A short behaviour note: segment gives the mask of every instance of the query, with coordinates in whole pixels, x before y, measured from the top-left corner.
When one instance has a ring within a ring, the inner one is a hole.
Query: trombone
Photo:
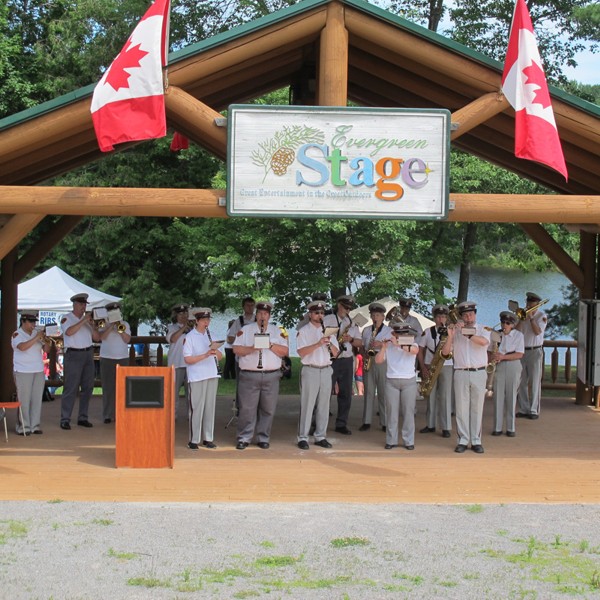
[[[519,307],[518,302],[513,300],[509,300],[508,305],[509,310],[515,314],[518,318],[518,319],[522,321],[526,320],[528,314],[533,311],[537,309],[548,302],[549,302],[549,299],[544,299],[539,302],[535,305],[531,307],[527,308],[523,308]]]

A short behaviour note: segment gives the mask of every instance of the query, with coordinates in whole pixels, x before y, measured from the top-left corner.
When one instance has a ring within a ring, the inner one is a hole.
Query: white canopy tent
[[[77,293],[88,293],[89,309],[102,307],[111,302],[121,301],[121,298],[97,290],[78,281],[56,266],[29,280],[18,285],[18,311],[33,310],[50,311],[64,313],[72,311],[72,304],[69,299]]]

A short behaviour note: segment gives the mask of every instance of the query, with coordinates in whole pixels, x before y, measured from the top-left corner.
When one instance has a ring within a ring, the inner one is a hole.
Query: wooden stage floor
[[[101,398],[93,399],[90,418],[95,426],[91,430],[74,425],[70,432],[59,429],[60,399],[43,405],[43,435],[22,437],[9,430],[9,444],[0,437],[0,500],[49,500],[126,502],[326,502],[349,503],[600,503],[600,415],[594,409],[575,405],[572,400],[544,399],[540,420],[517,419],[517,438],[492,437],[492,404],[487,401],[484,422],[484,455],[454,453],[456,438],[444,439],[437,434],[416,434],[416,448],[411,453],[402,448],[384,451],[384,434],[377,427],[361,434],[362,398],[354,400],[350,425],[354,435],[343,436],[330,431],[331,451],[312,446],[309,451],[301,452],[295,445],[298,396],[281,397],[275,421],[271,449],[265,451],[252,446],[242,452],[235,449],[235,425],[224,429],[231,416],[231,398],[219,396],[215,432],[216,450],[187,450],[187,418],[179,416],[176,428],[174,469],[115,469],[115,426],[101,423]],[[417,430],[424,426],[425,402],[418,401]],[[8,411],[9,427],[14,428],[14,410]]]

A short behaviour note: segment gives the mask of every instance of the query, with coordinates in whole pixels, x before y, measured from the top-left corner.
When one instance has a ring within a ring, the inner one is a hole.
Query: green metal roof
[[[184,48],[169,54],[169,64],[172,65],[246,35],[328,4],[333,0],[302,0],[296,4]],[[454,41],[363,0],[336,0],[346,5],[403,30],[407,31],[453,53],[459,54],[502,73],[503,66],[500,62]],[[92,95],[95,85],[94,83],[4,118],[0,120],[0,131],[7,129]],[[589,102],[553,86],[549,86],[551,95],[564,102],[600,118],[600,106]]]

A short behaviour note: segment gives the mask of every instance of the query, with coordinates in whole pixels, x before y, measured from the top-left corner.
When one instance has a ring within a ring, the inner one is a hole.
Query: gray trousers
[[[442,430],[452,431],[452,418],[451,420],[452,406],[453,365],[444,365],[433,387],[428,399],[426,415],[427,427],[431,428],[435,428],[438,423]]]
[[[243,442],[250,443],[255,435],[257,442],[269,442],[278,399],[281,374],[280,370],[264,373],[260,371],[249,371],[239,370],[238,381],[240,399],[239,412],[237,423],[237,440]]]
[[[100,373],[103,397],[103,419],[108,419],[115,420],[116,379],[116,365],[129,366],[129,358],[116,359],[104,358],[100,358]]]
[[[23,417],[23,424],[17,417],[16,428],[17,433],[24,433],[28,434],[40,429],[42,400],[45,382],[44,371],[34,373],[14,373],[18,399],[21,403],[21,409]]]
[[[332,368],[328,366],[321,369],[304,365],[303,364],[300,377],[301,382],[300,411],[297,442],[308,441],[312,418],[314,409],[315,415],[315,427],[314,436],[316,442],[326,438],[326,434],[329,418],[330,399],[332,384]]]
[[[521,359],[522,369],[521,379],[518,393],[519,411],[525,414],[539,414],[540,411],[541,387],[543,360],[543,347],[530,350],[525,350],[523,358]],[[529,385],[531,385],[531,395],[529,392]]]
[[[364,376],[364,384],[365,390],[363,416],[363,423],[367,424],[371,424],[375,396],[377,396],[378,404],[379,419],[381,427],[386,426],[385,405],[385,399],[386,377],[387,365],[385,361],[381,364],[375,363],[375,357],[371,357],[370,367],[368,371],[363,370]]]
[[[191,382],[189,385],[189,441],[198,444],[202,441],[212,442],[214,437],[214,428],[216,397],[218,385],[218,379],[217,377],[197,382]]]
[[[175,416],[177,416],[179,401],[179,396],[181,387],[184,386],[185,404],[188,405],[189,403],[189,391],[187,383],[187,367],[175,367],[175,392],[174,396],[175,406]]]
[[[416,377],[407,379],[387,378],[385,395],[386,403],[386,417],[387,421],[386,432],[386,444],[394,445],[398,445],[399,425],[399,419],[401,412],[403,416],[402,431],[402,441],[405,446],[414,445],[415,425],[415,416],[416,400],[418,392]]]
[[[456,408],[456,422],[458,437],[458,443],[464,445],[480,445],[484,401],[485,397],[487,375],[485,369],[478,371],[471,371],[455,369],[454,374],[454,384]]]
[[[497,366],[494,384],[494,431],[503,431],[503,424],[506,423],[506,431],[515,432],[515,410],[517,398],[517,393],[521,378],[522,366],[520,360],[500,362]]]
[[[70,422],[76,399],[79,393],[79,404],[78,421],[83,421],[88,420],[88,413],[89,403],[93,393],[94,381],[94,361],[93,348],[86,351],[75,351],[67,348],[64,357],[64,385],[61,406],[61,422]]]

